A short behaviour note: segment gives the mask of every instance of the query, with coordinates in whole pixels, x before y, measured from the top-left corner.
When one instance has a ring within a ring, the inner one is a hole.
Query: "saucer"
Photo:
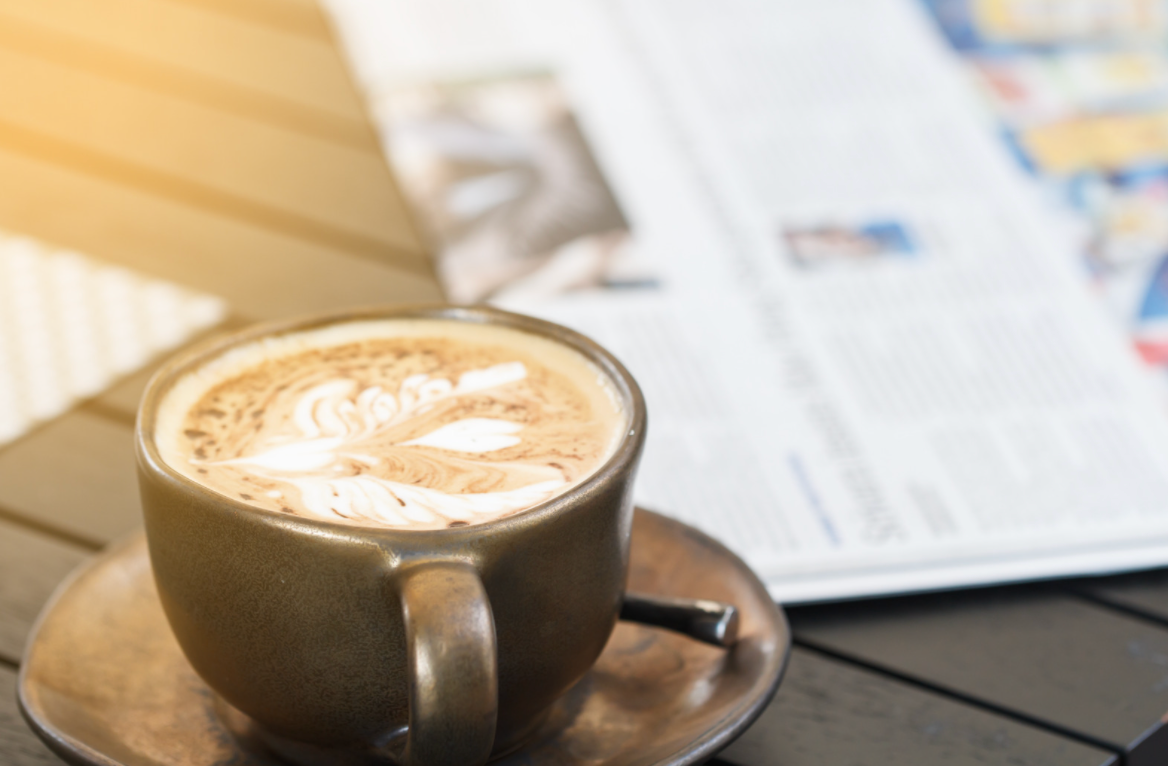
[[[664,630],[625,622],[619,623],[599,660],[584,678],[556,703],[543,726],[525,747],[492,763],[504,766],[680,765],[704,762],[743,731],[760,714],[777,689],[790,650],[790,634],[785,620],[755,575],[737,557],[711,538],[677,521],[638,508],[634,519],[628,587],[629,591],[730,602],[740,609],[740,641],[727,651]],[[104,766],[188,766],[277,766],[275,757],[239,744],[216,715],[213,695],[191,669],[170,632],[155,589],[144,535],[139,532],[74,573],[58,590],[41,615],[27,647],[19,681],[19,705],[35,733],[69,763]]]

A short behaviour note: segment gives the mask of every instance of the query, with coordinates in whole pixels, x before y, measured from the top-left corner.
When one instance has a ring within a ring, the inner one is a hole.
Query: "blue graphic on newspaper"
[[[806,226],[786,226],[781,233],[793,265],[802,269],[813,270],[847,267],[892,259],[899,260],[916,258],[918,248],[910,231],[902,222],[894,220],[869,220],[850,224],[835,223]]]

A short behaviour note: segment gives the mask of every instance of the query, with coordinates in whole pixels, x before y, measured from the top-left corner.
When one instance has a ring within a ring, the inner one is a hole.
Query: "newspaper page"
[[[1007,47],[1029,34],[1035,13],[1078,34],[1098,29],[1100,8],[1153,6],[1136,0],[724,0],[329,0],[328,5],[375,115],[388,156],[438,249],[438,269],[452,301],[485,301],[573,326],[612,350],[638,378],[650,407],[649,441],[637,487],[637,503],[689,522],[723,541],[753,566],[779,601],[802,603],[1168,564],[1168,429],[1162,392],[1082,271],[1084,241],[1103,274],[1155,249],[1153,232],[1133,234],[1126,222],[1134,215],[1159,232],[1164,182],[1141,176],[1134,191],[1105,173],[1093,188],[1115,214],[1117,236],[1103,245],[1065,204],[1065,179],[1037,184],[1034,160],[1020,163],[1018,146],[1028,147],[1057,174],[1096,161],[1098,125],[1053,128],[1028,139],[1013,107],[1013,86],[994,91],[1001,55],[982,52],[998,38],[973,36],[978,14],[990,14]],[[1023,81],[1045,61],[1004,70]],[[1123,33],[1136,21],[1107,21]]]

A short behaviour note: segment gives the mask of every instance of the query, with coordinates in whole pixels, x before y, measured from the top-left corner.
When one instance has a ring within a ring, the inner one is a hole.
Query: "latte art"
[[[510,491],[456,494],[405,484],[365,473],[349,474],[350,465],[374,467],[393,457],[404,463],[423,458],[410,454],[409,447],[429,446],[457,453],[473,454],[491,452],[520,444],[523,440],[514,434],[524,427],[519,423],[493,418],[463,418],[439,427],[424,436],[396,443],[391,439],[394,428],[408,427],[410,420],[430,411],[440,400],[469,395],[527,378],[524,365],[514,362],[464,373],[455,386],[448,380],[419,375],[405,379],[396,397],[375,385],[357,393],[355,380],[335,380],[313,387],[296,405],[292,419],[303,438],[287,443],[281,442],[260,453],[217,463],[247,466],[254,475],[288,482],[299,490],[302,505],[311,513],[327,518],[331,515],[395,526],[476,520],[478,516],[503,514],[543,502],[568,482],[564,475]],[[407,449],[404,453],[386,458],[376,456],[380,436],[384,449]],[[335,471],[346,473],[337,478]]]
[[[581,356],[553,342],[511,330],[436,320],[386,320],[345,325],[284,337],[239,348],[181,380],[165,398],[155,435],[164,459],[186,475],[220,493],[271,510],[356,524],[414,528],[438,528],[483,522],[539,504],[586,478],[608,457],[618,440],[625,420],[607,378]]]

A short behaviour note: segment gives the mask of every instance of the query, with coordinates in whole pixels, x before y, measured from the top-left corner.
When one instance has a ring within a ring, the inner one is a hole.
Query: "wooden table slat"
[[[172,99],[181,99],[210,108],[248,118],[373,153],[379,153],[379,143],[371,126],[356,115],[343,115],[288,100],[279,95],[148,60],[96,42],[80,40],[46,27],[13,18],[0,12],[0,44],[6,48],[162,94]]]
[[[117,413],[129,423],[136,414],[140,399],[150,378],[163,360],[157,360],[138,371],[121,379],[101,393],[90,402],[82,406],[91,409],[95,406],[104,408],[113,413]]]
[[[434,276],[427,271],[417,272],[349,255],[338,249],[226,217],[97,176],[7,150],[0,147],[0,228],[37,237],[55,245],[74,248],[93,256],[227,298],[234,313],[251,318],[273,318],[358,304],[440,300],[441,294]]]
[[[68,414],[50,422],[0,450],[0,507],[8,513],[33,519],[45,525],[97,543],[107,543],[142,525],[131,426],[75,409]]]
[[[417,254],[424,251],[382,156],[308,136],[112,80],[0,47],[0,82],[5,82],[4,98],[0,100],[0,122],[164,176],[155,186],[164,195],[176,186],[201,188],[177,189],[180,194],[218,195],[220,205],[229,206],[237,199],[241,216],[260,215],[290,229],[302,225],[289,216],[314,222],[320,236],[328,236],[333,228],[342,242],[358,236],[388,245],[390,250]]]
[[[1160,720],[1168,706],[1168,630],[1047,588],[1036,587],[956,593],[791,610],[796,638],[809,644],[921,682],[1110,746],[1126,753],[1128,766],[1168,760],[1168,731]]]
[[[943,764],[954,766],[995,763],[1061,766],[1117,763],[1117,754],[1077,742],[796,647],[777,697],[753,726],[719,755],[717,759],[741,766],[824,766],[828,764]]]
[[[89,409],[132,425],[135,418],[142,393],[154,372],[171,356],[178,353],[187,346],[198,343],[209,337],[219,335],[251,325],[252,321],[238,317],[228,317],[225,321],[213,328],[192,338],[186,345],[152,361],[137,371],[120,379],[91,400],[82,405],[82,409]]]
[[[62,579],[88,557],[88,551],[0,520],[0,657],[13,662],[20,658],[31,627],[42,607]]]
[[[166,66],[178,68],[358,121],[364,120],[362,103],[332,42],[262,26],[188,3],[153,0],[44,0],[0,0],[0,25],[6,17],[38,25],[85,42],[99,44]]]
[[[1074,590],[1079,591],[1092,598],[1168,624],[1168,569],[1081,582],[1074,585]]]
[[[0,758],[6,766],[60,766],[64,762],[49,750],[33,733],[27,726],[19,712],[16,701],[16,671],[4,665],[0,665]]]
[[[123,161],[69,142],[64,142],[0,120],[0,149],[63,167],[140,191],[157,200],[167,200],[208,213],[219,219],[231,219],[266,229],[298,241],[322,245],[346,255],[420,273],[429,273],[432,267],[424,252],[399,247],[238,197],[225,196],[214,189],[139,165]],[[410,236],[403,234],[403,242]]]
[[[161,2],[180,2],[235,18],[326,41],[330,41],[330,32],[322,11],[313,0],[157,0]]]

